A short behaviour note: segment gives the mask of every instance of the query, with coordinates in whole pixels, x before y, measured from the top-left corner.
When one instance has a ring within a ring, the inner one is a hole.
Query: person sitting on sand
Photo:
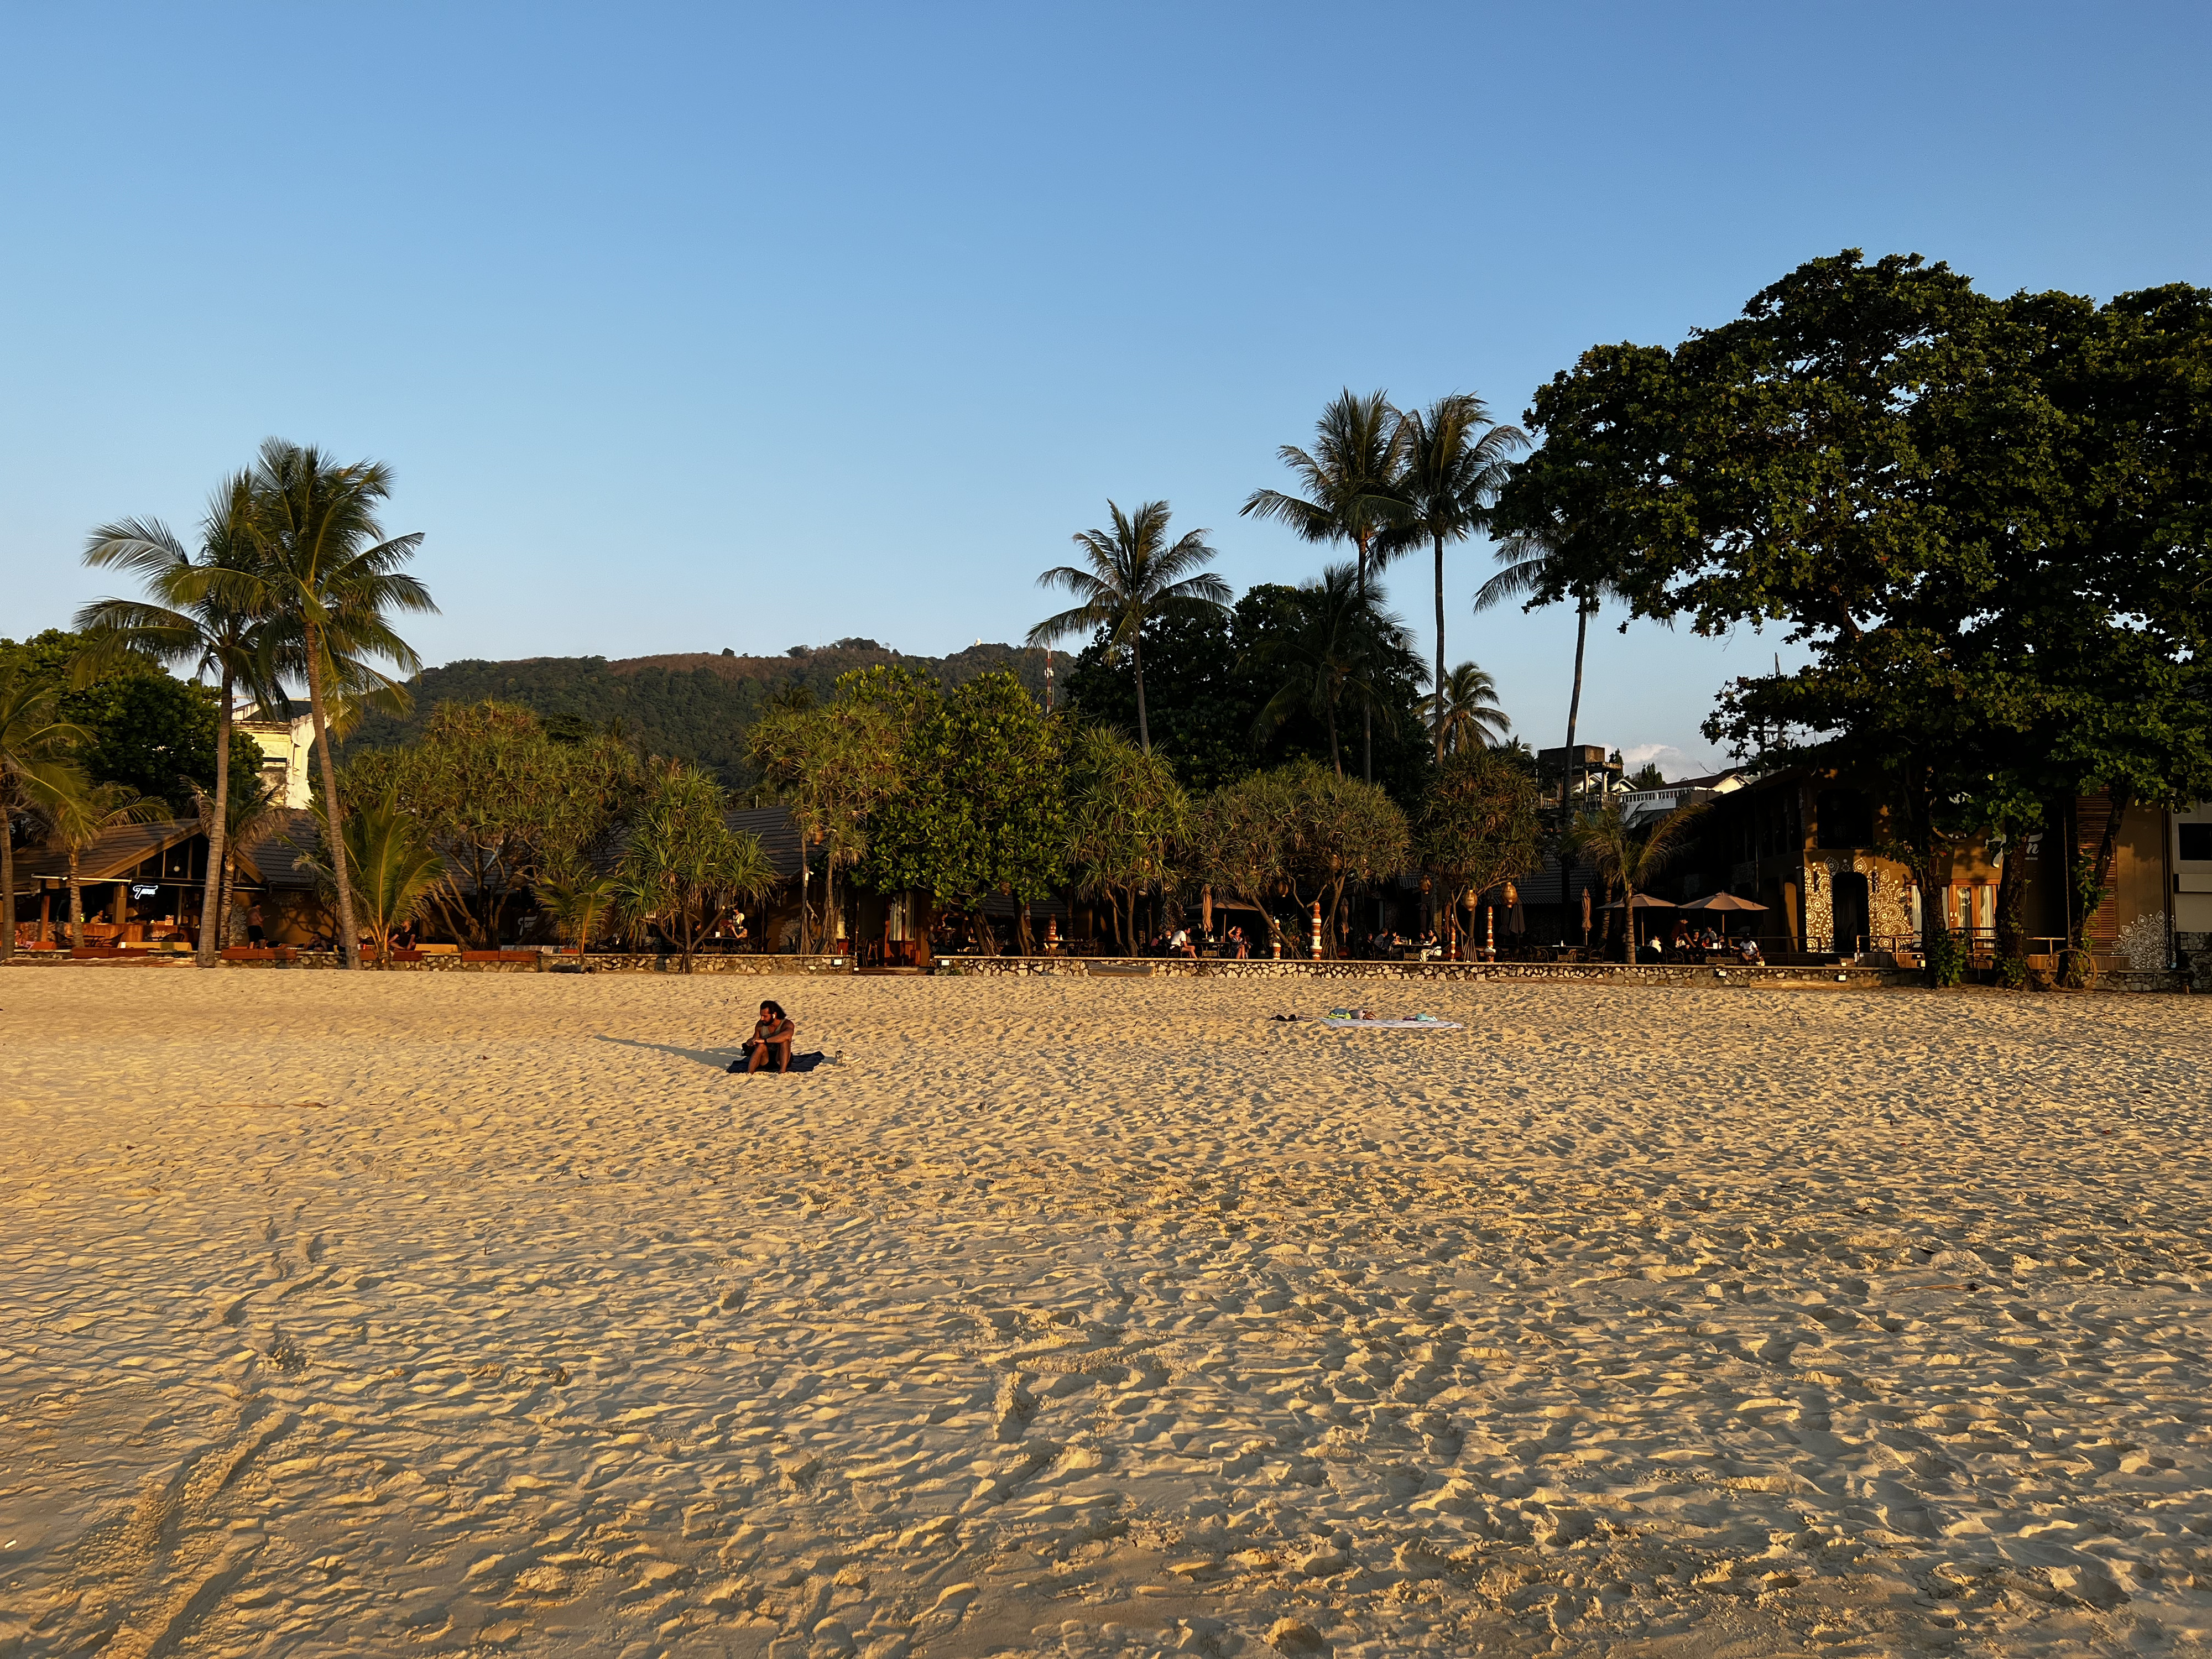
[[[776,1073],[788,1072],[796,1027],[777,1002],[767,1000],[761,1004],[754,1036],[742,1046],[746,1059],[744,1069],[748,1075],[762,1069],[773,1059]]]

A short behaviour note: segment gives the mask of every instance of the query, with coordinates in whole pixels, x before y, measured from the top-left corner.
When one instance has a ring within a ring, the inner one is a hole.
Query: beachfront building
[[[279,716],[258,709],[237,723],[238,729],[247,734],[262,750],[264,757],[259,775],[277,805],[289,810],[306,810],[312,803],[310,759],[313,743],[312,714],[303,713],[296,717]]]
[[[2007,859],[2018,860],[2019,923],[2032,968],[2051,971],[2078,920],[2100,974],[2162,974],[2207,956],[2212,921],[2212,803],[2179,811],[2132,805],[2115,828],[2112,875],[2096,912],[2077,919],[2073,860],[2096,858],[2112,814],[2103,795],[2050,804],[2041,829],[2009,847],[1977,838],[1953,850],[1929,883],[1893,854],[1899,837],[1875,796],[1846,777],[1793,767],[1712,793],[1689,848],[1662,883],[1659,896],[1680,902],[1723,891],[1766,906],[1755,930],[1771,959],[1798,955],[1846,960],[1918,959],[1926,906],[1935,906],[1942,927],[1959,937],[1977,964],[1994,961]]]

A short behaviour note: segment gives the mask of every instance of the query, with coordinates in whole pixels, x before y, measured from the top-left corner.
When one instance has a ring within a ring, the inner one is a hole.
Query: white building
[[[260,772],[264,786],[275,792],[276,804],[289,809],[307,809],[311,804],[310,760],[313,740],[312,715],[306,713],[289,720],[274,718],[259,710],[238,722],[239,728],[252,737],[265,756]]]

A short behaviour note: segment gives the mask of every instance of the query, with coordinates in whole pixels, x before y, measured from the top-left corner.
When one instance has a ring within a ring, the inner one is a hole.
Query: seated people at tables
[[[1742,963],[1751,965],[1763,964],[1763,957],[1759,944],[1754,938],[1746,937],[1738,943],[1738,954]]]
[[[772,1063],[778,1073],[788,1072],[796,1027],[777,1002],[766,1000],[761,1003],[754,1036],[743,1045],[745,1073],[749,1075]],[[733,1072],[739,1068],[734,1063],[730,1069]]]

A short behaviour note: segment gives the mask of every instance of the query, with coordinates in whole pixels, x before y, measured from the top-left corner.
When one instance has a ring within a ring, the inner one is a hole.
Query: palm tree
[[[1255,719],[1254,734],[1259,739],[1277,730],[1301,707],[1325,719],[1336,776],[1344,776],[1337,719],[1338,707],[1348,693],[1369,712],[1380,699],[1382,678],[1392,668],[1418,670],[1403,621],[1381,607],[1379,595],[1360,585],[1354,565],[1339,562],[1297,589],[1291,629],[1264,641],[1256,666],[1280,676],[1280,684]]]
[[[332,866],[340,942],[347,968],[359,968],[360,955],[331,738],[332,702],[364,688],[404,697],[404,689],[371,667],[372,659],[390,661],[404,674],[419,672],[422,661],[389,623],[392,611],[433,612],[437,609],[419,580],[401,571],[422,544],[420,532],[387,538],[375,510],[389,496],[392,476],[384,465],[368,461],[340,465],[320,450],[271,439],[264,442],[250,481],[258,504],[256,521],[274,605],[290,626],[292,651],[286,663],[306,679],[324,789],[325,842]]]
[[[1133,665],[1141,750],[1151,754],[1141,652],[1141,631],[1149,620],[1176,611],[1225,608],[1232,592],[1220,577],[1200,569],[1216,556],[1202,530],[1189,532],[1171,544],[1168,540],[1170,507],[1165,501],[1146,501],[1127,515],[1109,499],[1112,530],[1088,530],[1073,537],[1088,567],[1062,566],[1046,570],[1038,579],[1041,587],[1062,589],[1079,597],[1081,603],[1037,624],[1028,635],[1028,644],[1039,647],[1066,635],[1103,629],[1110,660],[1127,653]]]
[[[276,787],[256,778],[245,790],[229,793],[225,803],[219,890],[215,926],[215,949],[218,953],[227,946],[234,898],[235,879],[239,861],[282,823],[284,814]],[[213,828],[213,798],[198,791],[195,797],[200,823],[210,838],[211,873],[216,842]]]
[[[1447,754],[1495,745],[1510,731],[1511,721],[1498,705],[1493,677],[1473,661],[1461,663],[1443,681],[1441,691],[1434,692],[1423,701],[1427,720],[1435,735],[1439,760]]]
[[[581,963],[597,919],[617,901],[620,885],[613,876],[598,872],[580,860],[555,866],[542,873],[535,887],[540,903],[575,945],[578,960]]]
[[[1510,537],[1498,546],[1495,559],[1502,568],[1477,590],[1472,607],[1476,614],[1509,599],[1529,600],[1552,585],[1556,576],[1557,546],[1554,538],[1540,531],[1523,531]],[[1574,786],[1573,754],[1583,675],[1588,623],[1606,599],[1626,599],[1626,592],[1608,579],[1601,578],[1562,583],[1577,606],[1577,629],[1572,688],[1562,767],[1561,805],[1565,811]]]
[[[1411,512],[1401,485],[1405,449],[1398,416],[1382,389],[1361,397],[1346,388],[1324,408],[1311,453],[1296,446],[1280,447],[1278,458],[1297,475],[1305,493],[1297,496],[1267,489],[1252,492],[1239,514],[1285,523],[1302,538],[1313,543],[1349,542],[1356,548],[1356,589],[1364,599],[1375,543],[1387,530],[1407,520]],[[1364,731],[1363,776],[1372,781],[1371,709]]]
[[[1702,803],[1682,806],[1656,818],[1630,819],[1617,800],[1608,800],[1601,810],[1583,815],[1569,836],[1575,848],[1589,852],[1600,871],[1621,884],[1631,961],[1634,961],[1638,941],[1635,931],[1635,896],[1648,887],[1684,848],[1684,836],[1705,810]]]
[[[1454,393],[1437,400],[1426,410],[1400,414],[1397,432],[1405,460],[1398,483],[1411,515],[1384,532],[1376,548],[1382,562],[1425,540],[1434,544],[1435,684],[1445,684],[1445,552],[1447,543],[1465,539],[1482,526],[1508,472],[1507,455],[1528,446],[1525,434],[1516,426],[1492,423],[1486,404],[1477,395]],[[1437,762],[1445,755],[1445,729],[1436,727]]]
[[[265,706],[279,705],[274,653],[276,625],[255,530],[252,480],[242,472],[214,495],[203,521],[199,556],[195,560],[161,521],[130,520],[102,526],[91,534],[83,559],[94,567],[119,567],[139,576],[151,599],[143,602],[107,598],[86,605],[74,623],[101,645],[171,665],[190,664],[192,674],[213,673],[219,683],[218,741],[212,811],[203,814],[210,838],[198,959],[201,967],[216,966],[219,939],[218,908],[229,821],[229,760],[238,690]]]
[[[50,828],[47,841],[65,851],[71,950],[84,949],[81,855],[111,829],[167,818],[170,811],[166,801],[143,795],[125,785],[114,783],[86,783],[59,796],[40,811]]]
[[[14,662],[0,669],[0,908],[4,908],[4,922],[0,924],[0,962],[11,957],[15,948],[14,826],[18,814],[50,812],[88,786],[72,757],[90,741],[90,732],[61,718],[59,686]]]

